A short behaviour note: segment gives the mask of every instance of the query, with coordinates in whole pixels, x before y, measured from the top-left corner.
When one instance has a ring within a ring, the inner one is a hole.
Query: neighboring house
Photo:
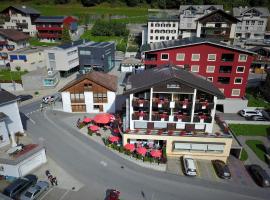
[[[115,103],[117,88],[117,77],[112,75],[106,74],[102,72],[93,71],[83,75],[77,79],[64,86],[60,91],[62,95],[63,111],[68,112],[78,112],[97,113],[104,112],[115,113]]]
[[[0,66],[6,66],[8,62],[8,56],[7,52],[9,52],[23,48],[29,46],[29,41],[28,43],[29,36],[24,33],[17,30],[9,29],[0,29]]]
[[[16,70],[16,67],[20,67],[20,68],[23,72],[24,70],[31,71],[35,70],[38,68],[42,68],[46,66],[46,64],[44,54],[44,50],[50,48],[48,47],[38,46],[40,47],[28,47],[24,48],[14,51],[8,53],[10,62],[10,66],[11,70]]]
[[[109,71],[113,68],[115,67],[115,43],[113,42],[89,42],[78,46],[80,70],[84,73],[86,73],[92,70],[108,72]]]
[[[65,77],[79,70],[79,61],[78,48],[79,46],[88,43],[84,40],[81,40],[77,41],[47,49],[44,51],[47,69],[50,71],[59,71],[61,76],[61,77]]]
[[[227,99],[223,100],[218,103],[224,105],[224,112],[234,112],[239,110],[246,105],[242,100],[245,94],[249,71],[253,58],[254,53],[248,50],[235,47],[207,39],[192,37],[194,38],[185,38],[181,40],[175,40],[145,45],[142,46],[141,50],[143,55],[142,56],[146,69],[153,68],[167,64],[173,64],[181,68],[185,68],[206,78],[222,91]]]
[[[269,93],[270,89],[270,69],[267,69],[266,72],[267,74],[266,79],[264,84],[260,89],[262,92],[267,101],[270,101],[270,91]]]
[[[265,70],[269,68],[270,68],[270,47],[266,47],[258,46],[257,47],[251,48],[249,50],[256,53],[256,54],[252,63],[250,71],[256,73],[260,74],[265,73]]]
[[[121,68],[121,72],[139,72],[145,69],[144,64],[140,59],[132,58],[124,58],[126,59],[122,60],[120,67]]]
[[[228,42],[233,41],[235,36],[235,31],[236,25],[239,21],[239,20],[226,12],[222,10],[216,10],[212,12],[203,16],[196,20],[197,22],[197,30],[196,35],[197,37],[206,38],[213,38],[221,41]]]
[[[37,37],[43,42],[61,42],[62,36],[62,34],[64,27],[68,28],[70,34],[76,33],[78,24],[78,19],[72,16],[41,16],[35,20],[36,28],[38,32]]]
[[[24,90],[39,90],[43,89],[54,88],[58,83],[60,79],[60,75],[59,72],[55,71],[48,71],[46,67],[42,67],[44,68],[38,68],[23,75],[22,74],[21,80],[22,78],[22,83]]]
[[[259,39],[263,40],[266,29],[269,15],[270,17],[269,11],[267,7],[236,7],[234,8],[233,9],[233,14],[239,21],[237,24],[235,32],[235,37],[237,38],[246,40],[251,39]]]
[[[147,43],[159,42],[160,41],[173,40],[178,38],[179,24],[179,17],[174,15],[170,16],[166,15],[167,16],[154,17],[150,17],[148,18],[147,31]]]
[[[19,112],[18,103],[17,105],[18,98],[14,95],[9,92],[2,89],[0,89],[0,136],[1,140],[0,143],[0,147],[2,147],[11,143],[15,141],[10,141],[15,138],[14,137],[15,133],[19,132],[23,133],[24,132],[21,119]]]
[[[22,5],[20,6],[10,6],[1,11],[1,15],[4,17],[5,21],[4,25],[2,26],[6,29],[16,29],[25,33],[31,36],[35,36],[36,32],[36,27],[33,22],[34,22],[35,19],[40,16],[40,13],[36,10],[27,6]]]
[[[223,10],[223,5],[181,5],[180,8],[180,19],[179,32],[179,36],[183,38],[196,36],[197,28],[197,20],[202,17],[214,11],[219,10]]]
[[[232,141],[232,135],[228,133],[220,133],[218,136],[213,129],[217,102],[217,98],[225,98],[219,89],[210,82],[197,75],[175,66],[169,65],[162,68],[157,68],[145,71],[141,73],[132,75],[128,78],[125,95],[128,95],[126,106],[126,117],[124,121],[129,132],[123,134],[123,146],[127,143],[134,143],[138,140],[143,141],[151,141],[160,146],[166,145],[166,150],[167,156],[172,156],[179,157],[185,155],[191,155],[195,158],[206,159],[210,160],[215,159],[220,159],[226,161],[230,153]]]

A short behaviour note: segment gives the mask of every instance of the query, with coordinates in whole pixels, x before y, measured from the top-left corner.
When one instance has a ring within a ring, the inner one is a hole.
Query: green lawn
[[[259,91],[258,88],[247,88],[246,92],[246,96],[248,100],[248,107],[261,107],[270,108],[270,103],[266,101],[259,95]]]
[[[117,21],[131,23],[143,23],[147,22],[147,12],[148,6],[138,7],[128,7],[124,5],[117,5],[113,6],[109,4],[104,3],[97,6],[91,7],[84,7],[79,3],[73,3],[62,5],[55,5],[51,4],[41,5],[34,4],[32,3],[24,2],[25,5],[28,5],[40,11],[42,15],[48,15],[46,16],[55,15],[71,15],[79,17],[80,22],[84,24],[85,22],[89,23],[93,22],[96,18],[106,18],[118,16],[120,18],[115,20]],[[13,5],[11,1],[7,2],[1,2],[0,7],[1,10],[9,6],[9,5]]]
[[[246,161],[248,159],[248,155],[245,149],[243,148],[241,153],[240,160],[242,161]]]
[[[252,150],[257,156],[259,159],[265,162],[266,162],[265,157],[265,147],[263,143],[261,141],[257,140],[247,140],[246,143]]]
[[[21,72],[13,71],[5,70],[1,70],[0,73],[0,80],[21,80],[21,76],[26,73],[28,73],[23,71]]]
[[[89,30],[87,31],[85,31],[83,35],[81,37],[82,39],[86,39],[92,41],[98,42],[102,42],[115,41],[116,43],[116,49],[120,51],[125,51],[127,43],[127,38],[123,37],[115,36],[93,36],[91,35],[91,31]]]
[[[29,43],[31,46],[44,46],[42,45],[51,46],[56,46],[60,44],[58,43],[51,43],[41,42],[36,38],[30,38]]]
[[[229,126],[236,135],[253,136],[267,136],[267,128],[269,132],[270,130],[270,126],[268,125],[259,125],[241,124],[229,124]]]

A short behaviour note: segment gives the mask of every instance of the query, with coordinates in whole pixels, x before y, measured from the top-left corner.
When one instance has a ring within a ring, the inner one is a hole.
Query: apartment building
[[[46,65],[49,71],[59,71],[61,77],[65,77],[79,70],[79,61],[78,48],[79,46],[88,43],[84,40],[81,40],[77,41],[47,49],[44,51],[45,55]]]
[[[61,42],[62,34],[64,27],[68,27],[70,34],[76,33],[78,24],[78,19],[72,16],[40,16],[34,21],[36,25],[37,33],[38,38],[43,42]]]
[[[117,77],[113,75],[103,73],[103,72],[92,71],[79,77],[79,78],[71,82],[62,88],[60,91],[62,95],[63,111],[68,112],[79,112],[96,113],[100,113],[104,112],[113,113],[115,112],[115,101],[117,89]]]
[[[5,20],[3,27],[5,29],[15,29],[23,32],[31,36],[35,36],[36,32],[36,27],[34,23],[35,19],[39,17],[40,13],[36,10],[30,7],[23,5],[19,6],[10,6],[1,11],[1,14]]]
[[[245,40],[252,39],[258,39],[263,40],[266,29],[266,28],[268,21],[268,17],[270,16],[269,11],[267,7],[236,7],[234,8],[233,9],[233,14],[239,21],[237,24],[236,28],[235,35],[236,38]]]
[[[205,15],[217,10],[223,10],[223,5],[181,5],[179,11],[180,12],[179,17],[179,36],[182,38],[196,36],[197,32],[197,20]]]
[[[242,99],[244,97],[248,78],[249,71],[253,58],[254,53],[250,51],[207,39],[192,37],[194,38],[185,38],[181,40],[175,40],[145,45],[142,46],[142,56],[146,69],[153,68],[169,64],[173,64],[180,68],[185,68],[204,77],[211,82],[224,93],[225,97],[230,100],[226,102],[222,100],[218,103],[224,105],[224,112],[235,112],[246,106]],[[231,104],[234,104],[233,108]]]
[[[128,130],[131,130],[123,134],[123,144],[130,143],[135,143],[138,141],[150,141],[163,146],[166,144],[166,152],[168,156],[173,156],[177,157],[185,155],[191,155],[196,158],[205,159],[223,159],[225,162],[229,154],[232,142],[232,136],[228,133],[221,133],[217,136],[213,130],[217,101],[218,98],[224,98],[222,92],[210,82],[197,75],[186,70],[172,65],[167,65],[162,68],[155,68],[136,74],[131,75],[128,79],[125,94],[127,95],[126,106],[126,117],[124,121]]]

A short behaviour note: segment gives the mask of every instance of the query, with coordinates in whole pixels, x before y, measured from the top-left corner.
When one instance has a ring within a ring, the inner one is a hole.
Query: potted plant
[[[150,134],[151,133],[151,129],[147,129],[147,132],[145,133]]]
[[[169,130],[168,133],[168,135],[172,136],[174,132],[171,130]]]
[[[163,131],[162,130],[158,130],[158,135],[162,135],[163,133]]]

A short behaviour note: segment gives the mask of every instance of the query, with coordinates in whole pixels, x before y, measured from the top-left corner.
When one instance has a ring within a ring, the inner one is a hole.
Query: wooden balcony
[[[138,113],[140,112],[136,112],[132,114],[132,120],[149,120],[149,114],[145,112]]]
[[[149,100],[141,99],[134,98],[132,102],[132,106],[134,107],[149,108],[150,104],[150,101]]]
[[[61,38],[61,34],[57,33],[38,33],[38,37],[41,38]]]
[[[208,115],[195,115],[193,119],[193,122],[197,123],[201,122],[199,123],[211,123],[212,121],[212,117]]]
[[[45,30],[46,32],[46,30],[51,31],[61,31],[64,29],[62,27],[56,26],[49,26],[51,27],[47,26],[37,26],[36,28],[39,32],[40,30],[43,31]]]

